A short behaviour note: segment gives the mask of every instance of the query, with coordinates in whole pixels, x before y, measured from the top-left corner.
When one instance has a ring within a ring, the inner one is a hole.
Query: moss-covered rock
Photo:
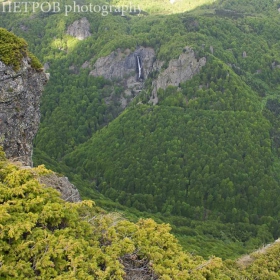
[[[42,66],[38,59],[32,54],[27,51],[27,44],[25,40],[21,38],[18,38],[17,36],[3,28],[0,28],[0,60],[7,65],[11,65],[15,71],[19,70],[19,69],[21,65],[22,58],[28,56],[31,58],[31,66],[36,69],[38,69],[42,68]]]

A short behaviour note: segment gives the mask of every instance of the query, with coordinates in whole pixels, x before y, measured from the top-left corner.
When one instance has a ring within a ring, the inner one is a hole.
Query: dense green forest
[[[106,18],[99,14],[69,14],[35,13],[17,14],[0,12],[0,24],[26,40],[30,49],[44,63],[48,64],[51,78],[46,87],[41,106],[41,126],[35,141],[34,165],[44,164],[55,171],[66,174],[77,186],[84,197],[95,199],[96,203],[108,209],[118,209],[133,220],[140,216],[151,217],[160,222],[169,222],[184,247],[206,257],[213,254],[223,257],[234,257],[279,237],[279,176],[280,172],[279,92],[280,56],[279,3],[275,1],[226,0],[200,3],[205,4],[192,10],[195,1],[187,1],[191,5],[183,7],[184,1],[176,1],[172,10],[169,6],[159,7],[158,1],[142,2],[146,14],[122,16],[110,13]],[[118,101],[122,88],[119,83],[88,75],[90,70],[81,67],[86,61],[93,65],[99,57],[106,56],[118,48],[134,50],[137,46],[152,47],[155,51],[157,59],[163,61],[166,68],[171,59],[179,57],[186,45],[193,48],[197,58],[206,57],[207,64],[192,80],[180,84],[180,88],[171,87],[158,91],[159,103],[155,106],[149,105],[152,83],[157,73],[145,80],[145,88],[124,112]],[[91,36],[81,42],[66,34],[67,25],[84,16],[89,20]],[[181,9],[188,10],[184,13],[174,14]],[[104,102],[109,96],[113,96],[109,102]],[[112,1],[113,5],[125,2]]]

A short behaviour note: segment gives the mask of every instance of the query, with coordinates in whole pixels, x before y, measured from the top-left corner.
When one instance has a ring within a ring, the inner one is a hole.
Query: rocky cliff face
[[[140,56],[144,71],[144,77],[147,77],[153,68],[153,64],[155,59],[155,51],[151,48],[147,48],[139,47],[136,51],[132,52],[128,49],[123,52],[119,49],[112,53],[108,56],[99,58],[96,62],[93,70],[89,73],[94,76],[102,76],[109,80],[116,79],[122,79],[130,77],[128,76],[133,76],[136,82],[138,77],[137,72],[137,56]]]
[[[33,69],[30,64],[31,62],[30,58],[26,57],[22,59],[21,68],[16,73],[12,67],[6,65],[0,61],[0,145],[4,148],[7,158],[11,158],[16,159],[22,162],[26,165],[32,165],[32,153],[33,149],[32,142],[37,132],[40,120],[40,98],[42,93],[43,87],[47,80],[47,77],[44,72]]]
[[[112,53],[108,56],[99,58],[94,65],[90,75],[95,76],[102,76],[107,79],[117,81],[121,83],[125,90],[123,94],[120,99],[122,104],[123,108],[127,105],[129,99],[131,99],[137,95],[141,91],[143,87],[143,82],[153,70],[153,66],[155,59],[155,53],[153,49],[149,48],[140,47],[133,52],[128,49],[123,52],[119,49]],[[141,65],[141,70],[139,75],[139,71],[138,58]]]
[[[158,77],[154,80],[152,85],[153,89],[151,95],[150,102],[154,105],[158,103],[157,92],[158,88],[166,89],[168,85],[179,86],[181,82],[184,82],[190,79],[199,72],[202,67],[206,64],[206,58],[196,59],[193,49],[186,47],[178,59],[171,60],[167,69],[162,70],[163,62],[156,59],[155,51],[151,48],[140,47],[133,52],[128,49],[123,52],[119,49],[107,56],[99,58],[94,65],[90,75],[95,76],[102,76],[107,79],[121,82],[125,90],[123,95],[121,97],[121,102],[125,108],[128,102],[128,97],[135,97],[143,88],[143,81],[153,72],[159,72]]]
[[[3,146],[7,158],[11,160],[21,168],[30,169],[32,165],[32,155],[33,147],[32,143],[38,129],[40,120],[40,98],[42,94],[43,87],[47,81],[49,76],[40,69],[40,64],[35,70],[34,59],[33,61],[27,56],[26,43],[23,43],[21,50],[18,54],[22,54],[22,58],[17,57],[17,70],[14,70],[15,65],[7,66],[4,62],[0,60],[0,146]],[[76,202],[81,200],[79,193],[75,186],[69,182],[66,177],[61,177],[51,171],[49,175],[39,177],[38,180],[47,187],[53,187],[61,193],[61,197],[67,201]],[[21,42],[16,36],[0,28],[0,42],[5,48],[5,43],[14,39],[14,49],[10,49],[9,57],[13,57],[16,53],[15,48],[21,46],[15,44]],[[0,53],[0,58],[7,59],[6,53]]]
[[[191,79],[195,74],[199,73],[201,69],[206,63],[206,58],[204,57],[197,59],[194,52],[191,48],[185,46],[184,52],[180,55],[178,59],[174,59],[169,62],[168,68],[161,72],[158,77],[153,83],[153,89],[152,96],[150,100],[154,105],[158,103],[157,90],[161,88],[162,89],[166,89],[169,85],[178,87],[181,83]]]
[[[70,25],[68,26],[67,30],[67,34],[76,38],[79,40],[83,40],[88,37],[91,36],[90,29],[90,25],[88,20],[84,16],[84,18],[75,21]]]

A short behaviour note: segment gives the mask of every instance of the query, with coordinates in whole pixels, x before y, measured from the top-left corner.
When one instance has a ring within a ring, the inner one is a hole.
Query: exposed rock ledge
[[[158,77],[153,83],[153,90],[151,100],[150,100],[154,105],[158,103],[157,90],[161,88],[161,89],[165,89],[169,86],[180,86],[180,83],[190,80],[193,76],[200,72],[201,68],[206,65],[206,58],[204,57],[197,59],[193,50],[189,47],[185,47],[184,52],[180,55],[178,59],[174,59],[170,61],[167,69],[160,73]]]
[[[119,49],[107,56],[99,58],[96,62],[93,70],[89,73],[94,76],[102,76],[107,79],[121,79],[128,78],[128,76],[134,76],[136,83],[137,81],[137,75],[136,71],[137,67],[136,57],[137,55],[141,57],[142,62],[144,70],[144,79],[148,76],[153,69],[153,65],[155,58],[155,53],[153,49],[149,48],[140,47],[132,53],[131,50],[127,49],[123,52]]]
[[[33,69],[30,64],[30,58],[27,57],[23,58],[21,68],[16,73],[11,67],[7,67],[4,63],[0,61],[0,145],[4,148],[7,158],[12,158],[22,162],[26,165],[32,166],[32,155],[33,149],[32,142],[37,132],[40,120],[40,99],[43,90],[43,86],[47,81],[47,77],[44,71]]]
[[[53,174],[42,176],[39,178],[39,182],[46,186],[47,187],[51,187],[55,189],[61,193],[61,198],[66,201],[71,202],[77,202],[81,201],[81,198],[79,193],[77,189],[74,185],[70,183],[67,177],[60,177],[53,173]]]
[[[61,194],[61,198],[66,201],[71,202],[77,202],[81,201],[81,198],[78,189],[71,183],[70,182],[67,177],[62,177],[58,175],[54,172],[50,170],[49,169],[49,173],[45,175],[38,175],[36,172],[36,177],[40,184],[47,188],[51,187],[55,189]],[[32,170],[31,166],[25,166],[22,162],[13,160],[9,160],[20,169],[25,169]]]

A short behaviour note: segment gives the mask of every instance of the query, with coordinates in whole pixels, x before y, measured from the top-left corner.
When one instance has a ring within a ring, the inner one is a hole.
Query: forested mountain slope
[[[85,195],[101,198],[103,204],[106,197],[127,207],[132,207],[170,221],[184,243],[193,234],[195,239],[198,233],[218,241],[235,243],[252,248],[279,236],[278,206],[279,186],[279,76],[280,72],[279,27],[280,22],[277,1],[217,1],[182,14],[164,15],[167,11],[152,9],[149,14],[121,16],[117,14],[109,14],[106,18],[99,14],[70,14],[67,18],[63,14],[41,13],[23,14],[1,13],[0,24],[27,40],[32,51],[43,61],[51,76],[42,101],[42,123],[35,142],[35,164],[45,163],[57,171],[65,173],[76,182]],[[89,75],[98,59],[109,55],[119,49],[124,53],[128,48],[132,53],[140,46],[153,49],[157,60],[162,63],[162,68],[145,78],[143,92],[128,99],[130,104],[124,112],[120,101],[124,94],[123,80],[115,81]],[[150,104],[154,82],[168,66],[171,59],[178,59],[186,46],[193,49],[197,59],[206,58],[206,65],[190,80],[157,92],[159,102],[155,107]],[[83,17],[88,18],[90,36],[81,41],[67,34],[69,26]],[[215,221],[216,229],[207,231],[208,221]],[[209,252],[216,252],[214,247]],[[117,203],[111,207],[119,207]]]

